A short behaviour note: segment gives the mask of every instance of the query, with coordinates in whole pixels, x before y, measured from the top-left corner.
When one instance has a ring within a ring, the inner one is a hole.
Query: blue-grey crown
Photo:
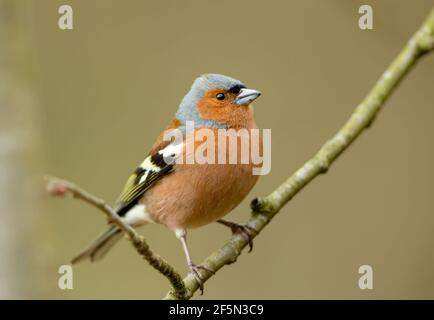
[[[234,87],[239,86],[244,86],[240,81],[230,77],[218,74],[204,74],[196,79],[191,87],[190,91],[185,95],[179,106],[176,116],[183,126],[188,121],[194,121],[195,126],[201,126],[223,128],[227,126],[224,124],[213,120],[203,119],[201,118],[197,110],[197,104],[207,91],[211,89],[221,88],[225,90],[229,90]]]

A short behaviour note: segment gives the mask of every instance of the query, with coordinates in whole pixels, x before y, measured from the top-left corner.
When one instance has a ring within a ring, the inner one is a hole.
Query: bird
[[[187,242],[187,231],[215,222],[219,223],[230,228],[233,233],[239,233],[248,239],[251,251],[252,247],[251,237],[255,230],[245,225],[222,219],[246,197],[258,180],[258,175],[252,175],[253,162],[216,164],[182,162],[177,160],[189,153],[189,146],[197,146],[196,135],[202,129],[206,129],[217,137],[219,130],[232,129],[236,130],[247,129],[258,129],[254,116],[252,103],[261,95],[260,91],[247,88],[241,81],[221,74],[204,74],[195,79],[190,89],[182,100],[173,118],[154,143],[146,157],[131,174],[113,208],[125,223],[135,228],[151,223],[162,224],[172,230],[180,241],[187,261],[188,268],[196,279],[203,294],[203,279],[199,270],[213,271],[193,262]],[[93,262],[101,259],[122,237],[122,232],[118,226],[109,222],[109,228],[103,233],[82,252],[71,260],[72,264],[88,259]],[[181,133],[181,141],[175,142],[166,140],[164,135],[175,131]],[[235,152],[240,152],[240,142],[238,138]],[[261,149],[263,140],[259,140]],[[216,152],[220,152],[216,143]]]

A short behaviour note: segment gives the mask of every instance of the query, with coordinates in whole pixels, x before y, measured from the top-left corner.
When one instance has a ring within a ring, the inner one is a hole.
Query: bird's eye
[[[218,93],[216,96],[217,99],[220,100],[224,100],[225,99],[225,95],[222,93]]]

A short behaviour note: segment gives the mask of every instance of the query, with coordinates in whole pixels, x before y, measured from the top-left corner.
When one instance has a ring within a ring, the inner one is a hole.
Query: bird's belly
[[[207,164],[203,165],[193,164],[191,165],[179,165],[174,173],[167,176],[155,184],[144,196],[142,201],[155,222],[164,224],[173,229],[178,228],[195,228],[213,222],[227,214],[242,201],[256,183],[258,176],[252,175],[252,168],[251,164],[243,165],[216,164],[212,165]]]

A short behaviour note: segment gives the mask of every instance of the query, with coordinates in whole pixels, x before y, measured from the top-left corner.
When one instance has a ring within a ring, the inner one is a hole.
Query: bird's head
[[[183,99],[179,107],[176,117],[183,124],[187,121],[194,121],[196,126],[224,128],[230,126],[237,121],[239,117],[245,117],[245,114],[251,113],[250,104],[261,95],[261,92],[248,88],[240,81],[227,76],[216,74],[205,74],[195,80],[190,90]]]

